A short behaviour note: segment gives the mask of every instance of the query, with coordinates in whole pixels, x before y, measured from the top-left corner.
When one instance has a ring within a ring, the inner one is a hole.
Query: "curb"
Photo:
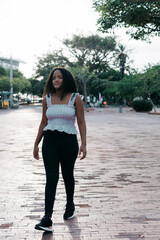
[[[84,108],[84,111],[88,112],[96,110],[93,108]]]
[[[156,115],[160,115],[160,113],[154,112],[156,113],[149,112],[148,114]]]

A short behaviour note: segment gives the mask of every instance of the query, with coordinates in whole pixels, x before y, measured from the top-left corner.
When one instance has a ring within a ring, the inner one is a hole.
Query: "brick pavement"
[[[138,240],[142,239],[151,240],[160,240],[160,212],[159,208],[160,204],[160,134],[160,115],[152,115],[145,113],[135,113],[127,108],[123,110],[123,113],[119,113],[117,108],[98,109],[85,113],[88,130],[88,157],[84,160],[77,160],[75,170],[76,185],[75,196],[75,201],[77,213],[75,218],[69,221],[64,221],[62,217],[64,212],[65,198],[64,186],[61,176],[59,181],[53,217],[54,227],[53,235],[34,230],[34,226],[43,214],[43,209],[45,178],[42,160],[38,161],[34,160],[32,156],[33,144],[41,117],[41,106],[27,106],[21,107],[17,110],[0,110],[0,178],[1,182],[0,193],[0,240],[101,240],[119,239],[124,240]]]

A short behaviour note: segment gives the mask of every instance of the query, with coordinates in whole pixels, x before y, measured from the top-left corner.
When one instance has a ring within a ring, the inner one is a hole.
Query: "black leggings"
[[[74,192],[75,181],[74,180],[74,166],[77,156],[79,147],[78,146],[77,136],[72,134],[68,134],[64,132],[54,131],[46,130],[48,131],[44,131],[44,135],[42,147],[42,152],[43,158],[46,174],[45,200],[45,214],[49,214],[50,216],[52,215],[55,197],[57,184],[59,179],[59,163],[61,163],[61,168],[62,174],[64,181],[66,193],[66,199],[68,204],[73,202]]]

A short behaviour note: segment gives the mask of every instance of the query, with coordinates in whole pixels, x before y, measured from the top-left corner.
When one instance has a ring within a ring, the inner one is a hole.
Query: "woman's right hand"
[[[37,160],[39,160],[39,150],[38,145],[35,145],[33,151],[33,157]]]

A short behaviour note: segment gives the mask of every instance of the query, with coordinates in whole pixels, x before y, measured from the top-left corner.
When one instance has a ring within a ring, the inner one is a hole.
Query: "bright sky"
[[[96,21],[97,23],[98,14],[94,12],[92,0],[18,0],[0,0],[0,28],[1,32],[0,41],[0,56],[4,57],[8,57],[12,56],[13,58],[20,59],[26,62],[26,64],[20,64],[20,69],[26,77],[30,77],[34,73],[33,69],[35,66],[36,56],[40,56],[49,50],[58,49],[61,45],[59,40],[66,38],[71,38],[73,34],[78,34],[83,33],[84,35],[95,34],[97,31]],[[131,49],[132,53],[130,57],[134,60],[134,68],[143,69],[149,62],[151,64],[160,62],[160,42],[158,37],[152,39],[152,43],[150,44],[140,41],[129,40],[129,36],[126,36],[124,30],[120,30],[116,32],[117,40],[126,45],[126,49]],[[102,36],[106,36],[105,35],[98,33]]]

